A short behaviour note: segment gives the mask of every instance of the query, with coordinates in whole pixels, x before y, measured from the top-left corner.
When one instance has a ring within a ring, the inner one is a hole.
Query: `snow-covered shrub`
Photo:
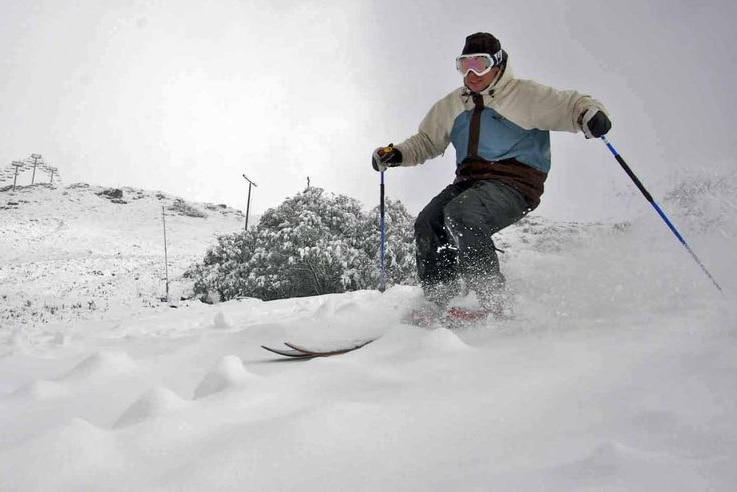
[[[227,300],[242,296],[255,297],[266,300],[324,294],[374,288],[378,286],[380,243],[377,209],[369,214],[363,212],[359,202],[347,196],[329,194],[322,189],[314,187],[286,200],[278,207],[269,210],[262,216],[258,226],[249,230],[219,237],[217,245],[208,251],[202,263],[191,268],[186,275],[194,280],[194,293],[205,301]],[[412,219],[401,203],[388,201],[386,210],[387,222],[387,276],[389,284],[414,282],[414,251],[412,241]]]
[[[414,284],[416,280],[416,270],[414,240],[413,235],[415,218],[409,213],[401,202],[386,199],[385,208],[385,255],[386,281],[388,285],[397,284]],[[380,257],[380,210],[377,206],[371,213],[368,221],[366,235],[370,234],[372,239],[368,243],[369,257],[377,261]],[[374,284],[378,283],[379,269],[371,270],[375,276],[372,280]]]
[[[123,192],[121,189],[113,188],[109,188],[104,190],[97,193],[98,196],[102,196],[111,199],[121,199],[123,196]]]
[[[174,200],[172,205],[167,208],[170,211],[178,213],[180,215],[197,218],[206,218],[208,215],[190,204],[181,199],[178,198]]]
[[[193,292],[201,301],[209,303],[232,299],[247,294],[250,290],[247,284],[248,276],[246,268],[254,252],[255,239],[252,230],[222,235],[217,237],[218,244],[208,249],[202,263],[194,265],[185,273],[185,277],[194,279]]]

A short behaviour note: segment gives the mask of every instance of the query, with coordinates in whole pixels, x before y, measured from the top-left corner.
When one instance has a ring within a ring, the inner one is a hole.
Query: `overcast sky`
[[[453,66],[466,35],[480,30],[495,33],[508,53],[516,75],[563,89],[576,89],[595,96],[609,108],[614,127],[609,137],[657,198],[686,175],[734,170],[734,125],[737,79],[737,7],[732,0],[689,1],[675,0],[611,0],[424,1],[162,0],[0,0],[0,168],[37,152],[58,169],[66,185],[74,182],[161,190],[192,200],[225,203],[245,210],[247,187],[243,172],[258,184],[252,195],[252,211],[261,212],[310,184],[358,198],[368,208],[377,204],[379,175],[370,168],[370,153],[376,146],[401,141],[413,133],[432,104],[462,83]],[[640,199],[601,142],[585,140],[581,134],[554,134],[552,168],[539,213],[562,218],[587,220],[615,212],[617,206]],[[443,157],[414,168],[390,170],[386,175],[388,196],[405,202],[413,214],[453,178],[454,154],[452,149]]]

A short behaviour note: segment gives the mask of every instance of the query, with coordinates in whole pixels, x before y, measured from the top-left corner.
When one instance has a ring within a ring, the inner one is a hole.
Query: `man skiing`
[[[587,138],[597,138],[609,132],[611,124],[603,105],[592,97],[573,91],[562,91],[530,81],[514,78],[507,55],[496,37],[488,33],[475,33],[467,37],[461,54],[456,60],[456,67],[463,77],[464,84],[434,104],[420,124],[418,132],[400,144],[377,148],[372,155],[372,166],[379,172],[391,167],[416,165],[441,155],[451,143],[456,149],[456,179],[431,200],[420,213],[415,223],[416,261],[420,283],[433,311],[444,312],[450,300],[460,292],[459,280],[463,280],[467,288],[474,291],[481,306],[486,312],[495,315],[502,315],[505,282],[491,235],[514,223],[539,205],[550,164],[550,131],[583,132]]]

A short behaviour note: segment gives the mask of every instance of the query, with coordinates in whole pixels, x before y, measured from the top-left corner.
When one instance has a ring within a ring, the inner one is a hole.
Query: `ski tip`
[[[285,342],[286,346],[297,351],[316,357],[323,357],[344,354],[361,348],[376,340],[374,339],[369,339],[341,348],[336,348],[328,350],[319,350],[308,348],[289,342]]]
[[[281,356],[294,358],[299,359],[311,358],[315,356],[304,352],[292,349],[283,349],[270,347],[265,345],[261,345],[261,348],[270,352]]]

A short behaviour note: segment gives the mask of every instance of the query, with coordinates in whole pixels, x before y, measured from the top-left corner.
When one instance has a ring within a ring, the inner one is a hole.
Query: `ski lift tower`
[[[36,170],[39,165],[39,164],[43,164],[43,159],[41,155],[39,154],[31,154],[30,158],[33,160],[33,171],[31,184],[33,185],[35,182],[35,178]]]

